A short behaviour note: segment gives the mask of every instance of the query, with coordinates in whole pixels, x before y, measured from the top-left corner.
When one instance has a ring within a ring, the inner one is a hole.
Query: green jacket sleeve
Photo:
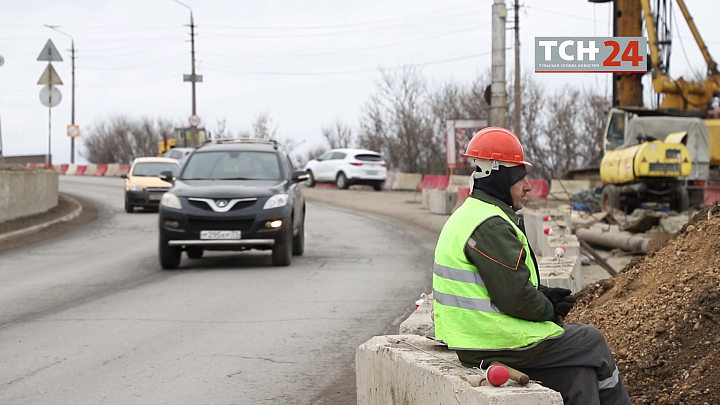
[[[554,313],[552,305],[542,292],[530,282],[530,270],[525,264],[527,252],[518,238],[513,227],[504,219],[499,217],[491,217],[478,226],[474,231],[464,248],[465,253],[469,261],[475,265],[484,282],[493,303],[499,309],[506,314],[518,318],[531,321],[545,321],[552,320]]]

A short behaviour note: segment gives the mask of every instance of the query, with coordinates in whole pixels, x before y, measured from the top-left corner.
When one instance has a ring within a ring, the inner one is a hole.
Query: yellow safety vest
[[[436,339],[443,341],[452,349],[488,350],[515,349],[532,345],[547,338],[561,335],[564,331],[561,327],[550,321],[536,322],[519,319],[502,313],[492,302],[484,283],[474,264],[470,263],[464,253],[464,247],[476,227],[490,217],[499,216],[512,225],[526,252],[525,264],[530,269],[530,280],[534,286],[538,287],[538,279],[534,263],[531,256],[526,236],[499,207],[474,198],[468,198],[448,220],[441,231],[435,252],[433,277],[434,321]]]

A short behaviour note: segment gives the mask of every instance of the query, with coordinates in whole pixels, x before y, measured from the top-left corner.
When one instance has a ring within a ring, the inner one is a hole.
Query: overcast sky
[[[362,107],[375,91],[381,68],[390,70],[405,65],[416,65],[431,85],[446,82],[468,83],[491,67],[491,0],[449,0],[441,2],[426,0],[275,0],[257,1],[183,0],[193,11],[196,27],[196,71],[205,80],[197,85],[197,109],[203,125],[212,133],[223,119],[231,132],[248,131],[258,114],[268,113],[281,136],[304,141],[301,151],[323,144],[321,129],[339,120],[357,129]],[[70,162],[70,142],[65,129],[71,121],[71,38],[44,26],[55,25],[74,39],[76,54],[75,122],[84,130],[113,116],[163,118],[185,126],[191,113],[191,85],[182,80],[191,70],[189,31],[190,10],[172,0],[6,0],[0,10],[0,55],[6,60],[0,68],[0,124],[4,156],[48,153],[48,108],[41,104],[39,95],[43,86],[36,84],[48,64],[36,59],[50,38],[65,61],[52,63],[63,82],[61,103],[52,110],[50,147],[55,165]],[[522,0],[520,17],[522,70],[532,72],[534,65],[534,37],[539,36],[613,36],[610,24],[611,3],[596,4],[581,0]],[[673,6],[677,20],[671,74],[674,78],[693,69],[704,71],[706,65],[677,7]],[[714,60],[720,61],[720,27],[716,0],[685,0]],[[533,74],[551,92],[567,83],[609,92],[609,74],[537,74]],[[507,52],[508,75],[514,66],[512,11],[508,13]],[[506,6],[511,9],[515,0],[506,0]],[[78,152],[76,162],[85,162]],[[83,148],[80,137],[76,148]]]

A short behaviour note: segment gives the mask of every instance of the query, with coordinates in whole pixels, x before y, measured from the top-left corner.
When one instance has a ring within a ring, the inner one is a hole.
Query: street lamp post
[[[45,24],[45,26],[58,32],[70,38],[71,40],[71,62],[72,70],[71,77],[72,75],[71,86],[71,125],[75,126],[75,58],[76,60],[75,54],[74,39],[72,36],[61,30],[56,26]],[[70,163],[73,164],[75,163],[75,138],[74,135],[71,139],[71,150]]]
[[[192,8],[178,0],[172,0],[175,2],[185,7],[190,10],[191,47],[191,75],[184,75],[184,81],[190,81],[192,88],[192,116],[191,114],[192,119],[197,119],[196,100],[196,82],[202,82],[202,75],[196,75],[195,67],[194,28],[195,28]],[[191,146],[194,147],[198,146],[198,136],[197,125],[191,124]]]

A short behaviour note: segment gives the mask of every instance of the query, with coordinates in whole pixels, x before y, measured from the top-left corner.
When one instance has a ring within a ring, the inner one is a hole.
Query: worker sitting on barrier
[[[526,195],[531,189],[526,177],[526,162],[521,144],[513,133],[503,128],[490,127],[477,132],[469,142],[465,155],[474,161],[476,169],[471,178],[472,194],[448,219],[441,232],[436,246],[433,280],[435,338],[456,352],[462,364],[469,367],[488,367],[492,361],[501,362],[522,372],[546,386],[561,393],[565,404],[588,405],[631,404],[603,334],[593,326],[577,323],[563,324],[562,320],[576,303],[569,289],[540,286],[536,260],[515,212],[523,208]]]

